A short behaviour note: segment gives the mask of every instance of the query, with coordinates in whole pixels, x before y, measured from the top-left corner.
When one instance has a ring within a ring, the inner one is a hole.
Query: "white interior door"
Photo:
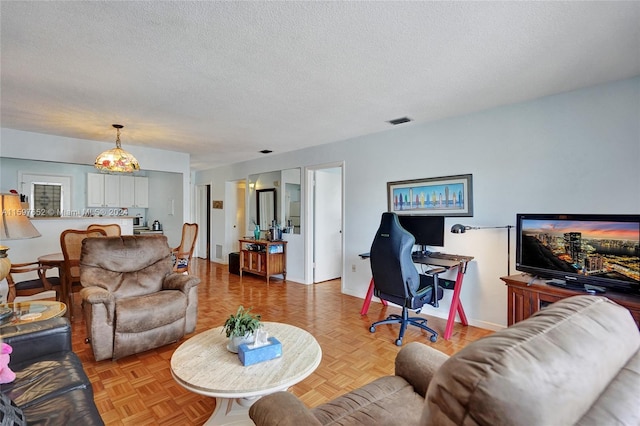
[[[228,232],[228,242],[231,252],[239,252],[239,239],[247,235],[246,230],[246,181],[244,180],[227,182],[227,202],[229,207],[228,214],[231,219],[230,228]]]
[[[342,167],[315,170],[314,201],[314,238],[314,283],[340,278],[342,270]]]
[[[239,251],[240,248],[238,240],[247,234],[246,227],[246,183],[245,179],[240,181],[236,182],[236,210],[238,213],[233,228],[234,235],[233,237],[235,241],[234,251]]]

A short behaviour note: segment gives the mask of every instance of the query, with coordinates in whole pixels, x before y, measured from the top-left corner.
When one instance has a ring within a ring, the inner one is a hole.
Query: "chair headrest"
[[[111,271],[124,272],[132,272],[140,270],[170,256],[171,252],[166,236],[160,235],[141,236],[125,235],[127,236],[84,239],[82,250],[81,265],[97,267]]]

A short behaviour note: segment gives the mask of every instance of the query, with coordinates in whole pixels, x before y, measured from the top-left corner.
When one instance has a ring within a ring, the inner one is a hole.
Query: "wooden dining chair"
[[[191,268],[192,258],[198,232],[198,225],[195,223],[183,223],[182,236],[180,245],[172,250],[175,260],[173,268],[174,272],[191,274]]]
[[[42,293],[47,292],[47,298],[53,290],[57,301],[60,297],[60,277],[46,277],[47,271],[53,267],[34,262],[22,263],[12,264],[9,273],[6,278],[8,286],[7,302],[12,303],[18,297],[34,297]],[[14,275],[31,273],[37,271],[38,278],[28,279],[28,277],[21,281],[15,281]]]
[[[121,236],[121,228],[119,224],[90,224],[87,229],[90,230],[101,229],[105,231],[107,236]]]
[[[67,298],[62,302],[67,303],[69,315],[73,317],[73,293],[79,292],[82,288],[80,281],[80,270],[79,266],[82,247],[82,242],[85,238],[102,237],[106,237],[108,233],[103,229],[79,230],[69,229],[62,232],[60,236],[60,243],[64,259],[63,274],[63,298]]]

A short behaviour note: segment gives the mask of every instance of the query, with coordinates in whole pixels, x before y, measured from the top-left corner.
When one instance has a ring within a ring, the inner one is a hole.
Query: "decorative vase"
[[[254,232],[254,236],[255,240],[259,240],[260,238],[260,227],[257,225],[255,225]]]
[[[227,345],[227,350],[234,353],[238,353],[238,349],[239,345],[245,343],[249,344],[254,342],[255,337],[253,333],[243,336],[233,336],[229,337],[229,341]]]

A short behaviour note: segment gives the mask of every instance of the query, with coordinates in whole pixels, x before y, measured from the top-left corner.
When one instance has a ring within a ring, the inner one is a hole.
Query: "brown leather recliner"
[[[165,236],[153,235],[149,236],[127,236],[87,239],[83,241],[82,253],[80,262],[81,294],[88,336],[96,360],[115,359],[159,347],[179,340],[186,334],[195,331],[198,301],[197,289],[200,279],[192,275],[173,273],[171,251]]]

